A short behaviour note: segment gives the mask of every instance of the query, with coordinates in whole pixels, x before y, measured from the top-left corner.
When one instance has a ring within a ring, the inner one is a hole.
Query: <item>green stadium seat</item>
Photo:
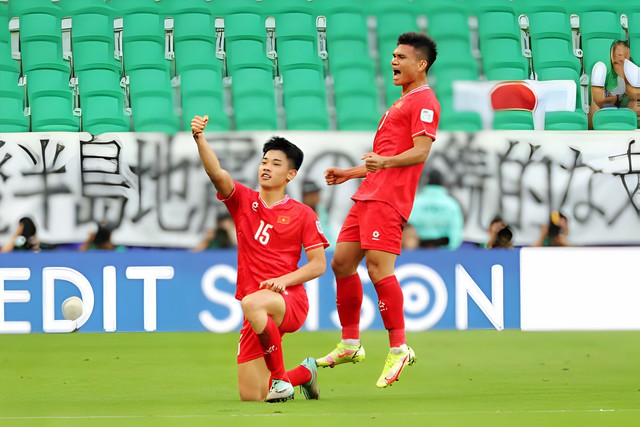
[[[334,94],[336,106],[338,126],[338,130],[376,130],[381,115],[378,106],[378,93],[375,85],[370,84],[374,79],[373,70],[360,67],[355,67],[348,69],[340,70],[338,74],[334,75]]]
[[[294,130],[329,130],[329,121],[324,88],[324,77],[321,69],[305,68],[298,69],[292,69],[282,72],[284,97],[284,103],[286,115],[287,129]]]
[[[441,114],[439,126],[439,130],[450,131],[455,131],[476,132],[482,130],[482,123],[480,115],[474,112],[464,111],[455,111],[447,106],[452,105],[451,102],[441,102]]]
[[[576,100],[576,107],[575,111],[569,111],[547,112],[545,116],[545,129],[550,130],[587,130],[588,126],[586,114],[581,108],[581,94],[580,87],[578,83],[578,75],[575,70],[567,68],[548,68],[537,71],[539,80],[575,80],[577,85]]]
[[[235,116],[235,124],[237,130],[273,130],[277,128],[277,119],[273,80],[272,74],[261,68],[243,68],[235,71],[232,83],[232,93]]]
[[[534,67],[538,80],[573,80],[577,86],[575,111],[548,112],[545,116],[545,129],[552,130],[587,130],[587,116],[581,108],[582,102],[580,87],[580,75],[582,71],[582,66],[579,59],[574,55],[573,50],[570,17],[563,3],[550,0],[540,0],[536,2],[529,2],[521,0],[516,5],[516,9],[520,8],[528,17],[530,26],[531,46]]]
[[[277,117],[275,99],[274,76],[275,66],[266,56],[266,35],[263,17],[255,11],[247,13],[230,10],[224,15],[227,70],[232,79],[232,93],[236,130],[269,130],[277,128]]]
[[[605,108],[597,111],[593,117],[593,126],[594,130],[637,130],[638,119],[637,114],[632,110],[625,108]]]
[[[115,13],[113,9],[103,2],[92,0],[68,0],[61,3],[65,16],[72,16],[72,37],[74,68],[77,76],[82,110],[82,130],[95,134],[107,132],[125,132],[130,130],[130,119],[125,113],[124,92],[120,86],[121,65],[114,57],[113,17]]]
[[[195,0],[170,1],[172,15],[174,19],[174,48],[176,60],[176,70],[181,82],[182,129],[190,129],[190,122],[194,115],[202,115],[207,114],[213,119],[209,122],[208,129],[214,131],[225,131],[230,129],[230,121],[224,110],[223,79],[222,61],[216,57],[216,36],[214,26],[214,18],[211,14],[211,9],[203,2]]]
[[[73,116],[73,100],[68,88],[69,80],[68,71],[49,68],[47,69],[33,69],[28,76],[28,95],[30,104],[32,120],[32,132],[43,132],[62,131],[75,132],[79,131],[79,117]]]
[[[28,98],[31,109],[31,131],[79,131],[79,118],[73,115],[73,94],[69,86],[70,66],[62,57],[61,11],[57,4],[52,2],[43,2],[24,1],[11,3],[10,15],[20,18],[20,37],[23,71],[27,77]]]
[[[487,80],[519,80],[529,78],[529,71],[527,61],[522,55],[520,35],[520,31],[512,4],[504,1],[493,1],[488,0],[477,3],[478,35],[484,73]]]
[[[582,130],[588,130],[588,124],[587,117],[582,109],[577,109],[573,112],[567,111],[547,112],[545,116],[545,130],[573,130],[577,131]]]
[[[180,124],[174,110],[173,91],[171,86],[170,63],[165,59],[164,34],[164,21],[160,13],[160,5],[155,2],[143,2],[139,0],[122,5],[122,1],[116,2],[121,4],[122,9],[115,8],[124,12],[123,21],[123,51],[125,72],[129,77],[133,127],[136,132],[163,132],[172,134],[180,130]]]
[[[18,62],[13,59],[11,55],[10,34],[8,30],[9,16],[9,7],[8,3],[2,2],[0,5],[0,28],[4,29],[0,33],[0,132],[25,132],[29,131],[29,118],[24,115],[23,107],[24,103],[24,92],[23,88],[18,86],[18,81],[20,72]]]
[[[518,111],[503,110],[499,111],[495,111],[492,126],[493,129],[498,130],[534,130],[534,124],[532,112],[528,111]]]
[[[583,60],[585,72],[590,73],[595,63],[599,61],[609,62],[610,55],[609,55],[611,44],[617,40],[626,40],[626,36],[620,22],[620,14],[618,11],[618,5],[612,2],[607,2],[588,0],[580,0],[579,2],[574,1],[570,4],[575,7],[574,13],[578,14],[580,18],[580,31],[584,56]]]
[[[248,68],[261,68],[268,71],[273,72],[274,68],[273,64],[266,56],[266,37],[264,21],[259,14],[247,13],[233,13],[225,16],[225,37],[228,73],[232,76],[237,69]]]
[[[640,56],[640,3],[635,0],[623,0],[619,6],[621,11],[624,11],[628,19],[628,32],[631,56],[637,63]]]
[[[367,17],[362,2],[347,2],[334,0],[326,10],[327,24],[327,39],[330,71],[333,77],[337,124],[338,130],[375,130],[380,117],[380,112],[378,108],[378,91],[376,82],[375,65],[370,55],[368,43]]]
[[[329,122],[323,69],[323,65],[318,55],[316,26],[312,8],[307,4],[295,1],[279,1],[275,10],[275,18],[278,64],[283,83],[283,95],[287,129],[294,130],[329,130]]]
[[[119,86],[119,75],[110,70],[97,68],[77,72],[80,90],[83,122],[83,130],[95,134],[110,132],[130,132],[130,121],[124,112],[123,92]]]

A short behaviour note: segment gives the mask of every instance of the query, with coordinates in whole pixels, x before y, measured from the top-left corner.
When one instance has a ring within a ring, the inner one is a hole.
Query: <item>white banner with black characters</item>
[[[41,241],[53,244],[83,242],[97,221],[107,220],[118,227],[112,237],[115,244],[135,246],[191,247],[201,240],[207,229],[214,226],[217,215],[226,209],[215,197],[215,191],[200,163],[195,145],[190,134],[120,133],[94,136],[85,133],[0,134],[0,244],[8,240],[21,217],[30,216],[35,220]],[[474,134],[439,132],[426,166],[443,172],[447,189],[461,204],[465,217],[464,240],[475,242],[486,241],[488,223],[499,213],[513,229],[516,245],[528,245],[537,239],[541,225],[547,222],[551,211],[559,210],[569,218],[571,243],[577,245],[640,244],[640,142],[635,144],[636,132],[502,132],[485,131]],[[300,200],[302,181],[313,180],[322,187],[322,199],[331,217],[332,228],[337,231],[351,204],[350,197],[359,185],[357,180],[329,188],[324,185],[323,172],[329,166],[351,167],[360,164],[362,154],[371,150],[373,134],[368,132],[275,132],[303,148],[305,160],[298,177],[290,184],[289,195]],[[255,188],[263,144],[274,132],[206,134],[233,178]]]

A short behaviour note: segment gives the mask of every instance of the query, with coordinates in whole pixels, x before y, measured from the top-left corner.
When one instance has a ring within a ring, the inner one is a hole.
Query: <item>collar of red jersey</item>
[[[265,208],[270,209],[271,209],[282,204],[283,204],[287,203],[290,199],[289,195],[285,194],[284,198],[270,206],[262,199],[260,195],[258,195],[258,197],[261,203]]]

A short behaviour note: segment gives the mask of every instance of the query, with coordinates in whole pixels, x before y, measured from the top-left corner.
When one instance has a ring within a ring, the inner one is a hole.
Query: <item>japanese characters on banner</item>
[[[106,220],[119,225],[112,238],[117,245],[188,247],[195,245],[214,224],[217,215],[226,209],[215,197],[215,189],[203,171],[191,134],[118,133],[94,136],[85,133],[0,134],[0,244],[8,239],[22,216],[34,217],[42,241],[53,244],[83,242],[97,221]],[[516,245],[527,245],[536,240],[551,211],[560,210],[569,218],[571,243],[577,245],[640,244],[640,142],[635,143],[635,132],[502,132],[484,131],[473,134],[440,132],[427,161],[427,167],[443,171],[449,192],[461,203],[465,217],[465,241],[484,242],[489,221],[499,213],[513,229]],[[337,231],[351,204],[350,197],[358,187],[358,179],[330,188],[324,185],[323,172],[329,166],[350,167],[360,164],[362,154],[371,150],[373,134],[368,132],[282,132],[275,133],[290,139],[304,150],[305,160],[298,177],[290,184],[289,194],[300,199],[301,182],[311,179],[323,187],[322,198],[330,214],[333,228]],[[208,138],[233,178],[255,188],[263,144],[274,132],[207,134]]]

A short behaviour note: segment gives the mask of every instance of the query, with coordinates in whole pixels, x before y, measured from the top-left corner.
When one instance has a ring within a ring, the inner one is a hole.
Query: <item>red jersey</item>
[[[235,297],[240,300],[245,296],[257,291],[261,282],[267,279],[281,276],[297,269],[303,247],[307,251],[320,247],[325,248],[330,246],[321,229],[319,221],[315,213],[310,207],[287,197],[270,207],[261,199],[258,192],[236,182],[234,189],[229,197],[224,200],[218,193],[218,198],[225,203],[235,223],[238,245],[238,271]]]
[[[373,143],[373,151],[380,156],[391,157],[406,151],[414,147],[413,138],[424,135],[435,141],[437,128],[440,116],[440,105],[433,92],[428,85],[423,85],[409,92],[396,101],[381,118]],[[411,212],[418,184],[424,167],[424,162],[413,166],[387,169],[367,173],[366,177],[352,198],[360,201],[373,200],[387,202],[396,209],[403,219],[408,220]]]

